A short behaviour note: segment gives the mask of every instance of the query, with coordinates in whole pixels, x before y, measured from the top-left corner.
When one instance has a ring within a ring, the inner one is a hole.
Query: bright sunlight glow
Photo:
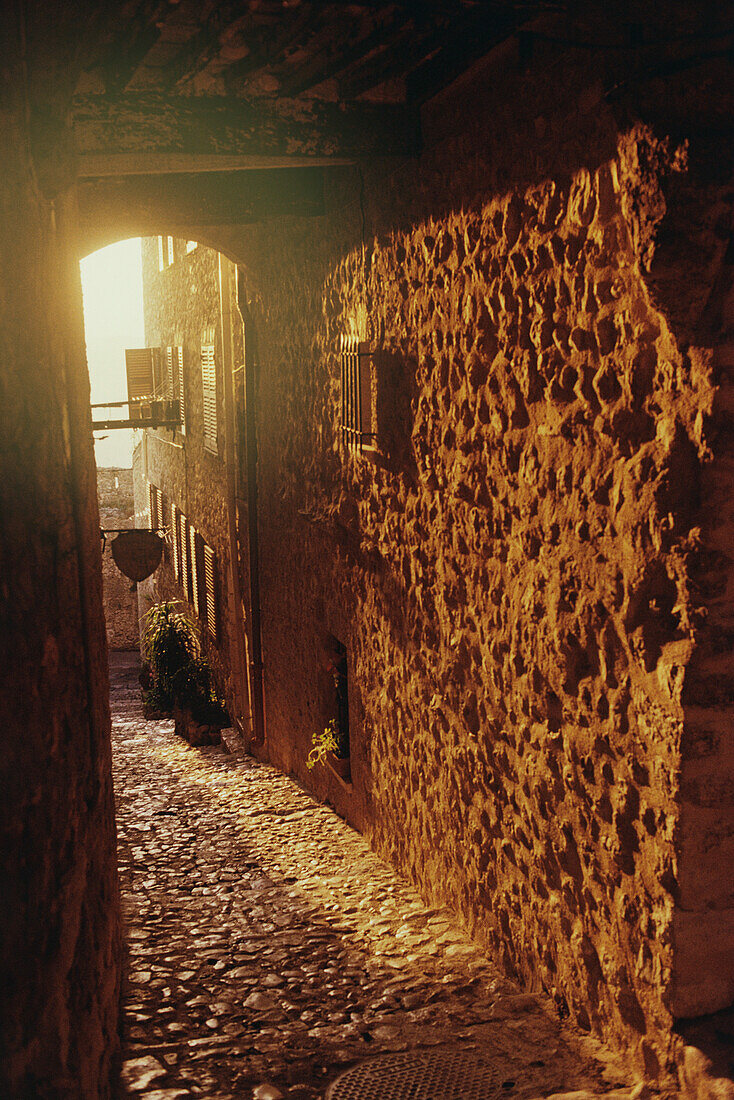
[[[80,262],[83,296],[85,329],[92,404],[127,399],[124,349],[143,347],[145,343],[143,307],[141,259],[141,240],[137,238],[116,243],[91,254]],[[95,436],[95,453],[97,466],[131,467],[133,431],[119,429]]]

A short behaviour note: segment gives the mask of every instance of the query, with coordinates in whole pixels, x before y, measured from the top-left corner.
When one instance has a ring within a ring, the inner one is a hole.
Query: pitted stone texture
[[[124,1075],[131,1097],[205,1097],[209,1100],[274,1094],[316,1100],[342,1069],[368,1056],[460,1042],[495,1061],[508,1096],[537,1097],[547,1092],[579,1091],[625,1097],[631,1095],[624,1070],[595,1045],[562,1028],[551,1005],[541,997],[521,995],[472,944],[444,910],[426,908],[410,886],[368,849],[365,840],[287,777],[248,758],[223,754],[218,748],[192,749],[174,738],[171,723],[142,721],[134,666],[119,663],[113,679],[114,742],[121,871],[129,942]]]
[[[622,135],[601,107],[596,118],[567,118],[568,140],[557,115],[543,140],[508,149],[491,120],[485,147],[476,131],[428,150],[421,163],[421,189],[411,191],[412,169],[365,180],[366,207],[375,238],[349,237],[350,185],[333,195],[331,231],[284,223],[281,234],[253,230],[244,241],[260,350],[260,472],[263,629],[270,758],[312,785],[369,835],[377,850],[416,881],[427,900],[459,911],[513,977],[551,991],[579,1022],[636,1051],[640,1066],[665,1076],[681,1052],[672,1034],[671,995],[676,965],[688,973],[704,997],[716,985],[716,966],[676,954],[674,911],[680,850],[680,749],[685,720],[682,692],[701,617],[690,570],[699,548],[698,486],[705,468],[715,385],[708,358],[689,348],[651,292],[647,272],[665,205],[661,178],[681,165],[674,149],[640,126]],[[305,768],[310,736],[324,721],[317,657],[328,631],[349,653],[352,792]],[[339,450],[340,339],[345,333],[371,342],[379,454],[354,460]],[[484,149],[470,164],[461,154],[463,140]],[[529,132],[508,109],[506,134]]]

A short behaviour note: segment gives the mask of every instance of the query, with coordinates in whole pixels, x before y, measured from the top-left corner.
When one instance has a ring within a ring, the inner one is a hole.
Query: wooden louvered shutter
[[[189,546],[191,565],[192,591],[192,601],[197,617],[203,621],[206,611],[206,588],[205,579],[204,542],[202,537],[193,526],[189,528],[190,542]]]
[[[164,396],[169,399],[174,399],[176,395],[175,390],[175,366],[174,357],[176,350],[174,347],[166,347],[165,352],[165,387]]]
[[[176,378],[176,384],[173,396],[179,401],[180,429],[181,433],[185,434],[186,427],[185,422],[184,366],[184,360],[183,347],[179,346],[174,350],[177,352],[175,368]]]
[[[170,530],[174,572],[177,583],[181,581],[181,561],[180,538],[179,511],[177,507],[172,504],[170,514]]]
[[[184,513],[179,512],[180,550],[180,568],[181,572],[180,581],[183,592],[186,599],[190,599],[190,563],[188,529],[189,525]]]
[[[215,553],[206,543],[203,548],[206,598],[206,624],[211,637],[216,641],[218,637],[219,619],[218,596],[218,581],[217,562]]]
[[[128,397],[128,402],[133,403],[142,399],[149,399],[154,392],[155,387],[154,370],[154,349],[150,348],[126,349],[125,354]]]
[[[158,490],[156,486],[151,483],[148,484],[149,500],[150,530],[155,530],[160,526],[158,508]]]
[[[217,453],[217,414],[215,348],[212,344],[201,346],[201,368],[202,374],[203,408],[204,443],[206,449]]]
[[[156,488],[156,528],[160,530],[165,527],[166,519],[166,507],[164,495],[160,488]]]

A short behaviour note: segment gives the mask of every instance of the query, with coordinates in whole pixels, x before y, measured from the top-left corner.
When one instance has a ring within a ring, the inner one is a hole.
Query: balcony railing
[[[153,397],[126,401],[112,402],[91,405],[93,431],[136,428],[140,429],[164,427],[173,428],[180,426],[182,422],[181,417],[180,403],[178,399],[161,399]],[[121,412],[115,410],[127,410],[127,417]]]

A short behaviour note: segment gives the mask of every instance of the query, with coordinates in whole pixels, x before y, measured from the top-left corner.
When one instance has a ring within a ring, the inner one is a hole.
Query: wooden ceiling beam
[[[156,43],[161,35],[160,23],[169,10],[169,0],[143,0],[131,20],[105,50],[100,65],[106,92],[113,95],[124,90],[149,51]]]
[[[222,0],[211,14],[205,26],[186,43],[162,74],[161,90],[169,91],[196,76],[215,57],[221,31],[231,20],[234,13],[242,17],[242,6],[240,0],[230,0],[222,12]],[[250,54],[226,67],[223,74],[226,81],[231,85],[242,75],[246,75],[260,68],[306,29],[315,15],[309,3],[305,9],[291,16],[289,22],[274,34],[274,44],[269,43],[267,27],[252,28],[252,45]]]
[[[165,225],[170,232],[190,224],[205,226],[246,224],[280,215],[317,216],[323,214],[323,170],[318,168],[284,169],[239,173],[235,178],[231,173],[214,173],[202,178],[199,174],[129,176],[123,179],[112,178],[85,182],[79,186],[79,210],[82,230],[114,223],[122,230],[142,235],[157,234]]]
[[[409,22],[401,25],[395,33],[380,43],[381,48],[352,67],[341,76],[338,82],[339,97],[345,100],[353,100],[363,93],[395,76],[403,76],[410,67],[425,56],[424,42],[426,37],[419,35],[413,22]]]
[[[160,91],[167,92],[192,79],[201,72],[218,52],[221,34],[234,18],[242,16],[242,5],[231,1],[216,0],[203,26],[186,42],[182,46],[174,58],[162,71],[159,81]]]
[[[191,159],[223,157],[297,159],[357,159],[382,155],[415,155],[419,146],[419,124],[417,111],[398,105],[341,104],[316,101],[280,100],[274,103],[215,96],[168,96],[130,93],[114,98],[99,96],[76,97],[72,104],[71,116],[76,152],[82,158],[104,165],[106,159],[132,155],[138,162],[147,155],[182,155]]]
[[[407,77],[407,99],[409,103],[421,104],[446,86],[471,64],[486,54],[494,47],[514,34],[537,13],[524,4],[521,16],[514,4],[500,3],[489,3],[476,9],[463,19],[448,27],[434,54],[413,68]]]
[[[391,28],[391,24],[382,23],[370,32],[347,45],[338,47],[332,43],[332,51],[323,50],[318,56],[309,60],[290,74],[286,74],[281,81],[281,93],[286,96],[295,96],[313,87],[346,71],[354,64],[359,62],[380,45]]]

